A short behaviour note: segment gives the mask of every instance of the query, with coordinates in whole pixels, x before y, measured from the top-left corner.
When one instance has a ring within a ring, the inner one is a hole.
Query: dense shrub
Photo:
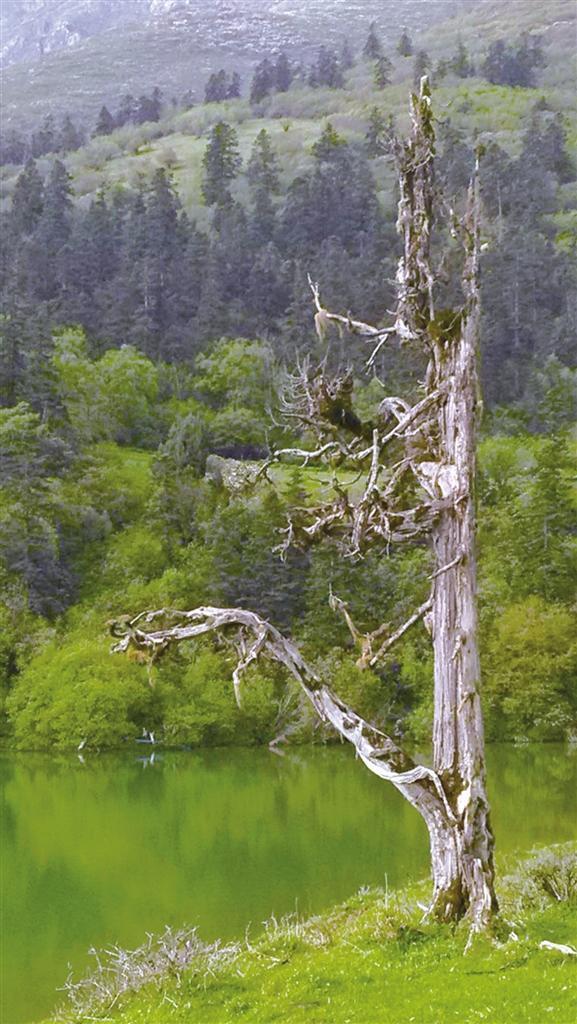
[[[109,642],[80,637],[61,644],[53,640],[21,673],[7,701],[7,709],[13,727],[16,746],[25,749],[49,749],[75,746],[83,742],[89,747],[96,748],[121,745],[126,739],[134,739],[145,728],[153,728],[156,695],[147,685],[146,675],[141,665],[109,656]]]
[[[486,644],[484,664],[484,692],[489,736],[494,739],[511,739],[522,738],[544,740],[562,739],[577,731],[577,633],[575,616],[567,607],[550,605],[535,596],[509,606],[496,621]]]

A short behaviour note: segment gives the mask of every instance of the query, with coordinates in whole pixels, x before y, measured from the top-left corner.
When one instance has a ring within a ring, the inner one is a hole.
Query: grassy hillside
[[[407,24],[413,37],[415,50],[424,48],[435,58],[448,52],[461,37],[474,54],[495,39],[516,37],[523,31],[543,33],[546,46],[555,52],[555,61],[548,60],[547,85],[571,84],[573,33],[571,26],[577,12],[572,0],[550,0],[546,5],[527,0],[439,0],[416,3],[412,0],[364,0],[360,3],[284,3],[280,0],[267,11],[267,19],[241,17],[245,9],[231,8],[219,18],[213,4],[201,4],[187,30],[177,30],[167,23],[131,25],[99,34],[75,47],[49,54],[40,62],[13,64],[3,74],[3,119],[5,127],[35,128],[48,112],[58,114],[66,110],[92,124],[102,103],[115,104],[126,91],[137,94],[158,84],[169,99],[193,88],[200,100],[209,72],[222,68],[240,71],[246,92],[254,65],[271,51],[284,47],[292,58],[310,61],[320,42],[339,48],[345,35],[358,51],[363,45],[370,20],[376,19],[387,52],[392,56],[403,25]]]
[[[4,73],[3,98],[5,125],[35,126],[46,113],[66,110],[92,121],[103,102],[114,104],[125,92],[139,93],[157,84],[171,97],[192,88],[201,99],[208,74],[222,67],[239,71],[247,87],[254,64],[270,53],[284,48],[293,59],[310,61],[321,43],[340,49],[345,35],[357,50],[363,46],[371,20],[375,20],[392,51],[404,24],[416,36],[430,25],[472,5],[476,0],[351,0],[346,5],[339,0],[274,0],[264,12],[260,1],[187,0],[180,24],[161,10],[155,19],[143,17],[142,11],[135,12],[140,20],[130,24],[112,27],[74,46],[48,53],[42,60],[13,64]]]
[[[312,164],[310,149],[327,117],[347,140],[361,143],[372,107],[394,115],[401,130],[406,126],[406,96],[412,82],[414,60],[394,56],[393,83],[382,91],[374,87],[371,64],[361,60],[348,72],[345,89],[312,89],[295,82],[288,93],[277,93],[252,109],[245,99],[216,104],[201,104],[188,111],[166,112],[161,122],[122,128],[105,137],[99,137],[65,159],[78,198],[85,203],[100,190],[145,184],[159,166],[169,167],[185,208],[204,226],[209,216],[200,199],[201,163],[210,129],[219,119],[229,121],[238,131],[240,150],[245,165],[256,135],[264,126],[279,157],[284,187]],[[419,41],[434,58],[452,56],[460,37],[478,59],[492,39],[503,36],[515,40],[523,29],[540,32],[544,40],[545,66],[538,72],[538,88],[512,88],[493,85],[480,78],[459,79],[450,73],[435,89],[436,110],[469,137],[496,142],[516,156],[528,114],[538,99],[564,114],[570,147],[577,145],[577,107],[574,68],[570,59],[572,34],[570,28],[577,12],[571,1],[556,0],[544,7],[529,0],[519,0],[505,5],[494,0],[481,0],[473,9],[424,31]],[[94,61],[81,49],[51,58],[37,68],[14,67],[7,72],[5,87],[6,107],[31,112],[37,124],[48,96],[57,103],[62,79],[62,62],[67,62],[68,96],[83,95],[91,102],[108,98],[110,62],[125,68],[126,75],[116,95],[138,88],[138,77],[146,67],[148,87],[158,80],[160,71],[173,77],[169,88],[185,88],[182,68],[192,68],[191,42],[182,34],[156,32],[152,57],[150,30],[142,27],[129,42],[115,33],[92,41]],[[560,235],[566,234],[565,245],[572,245],[575,199],[573,187],[568,186],[556,222]],[[201,66],[203,76],[225,61],[226,52],[207,51],[193,59],[197,73]],[[380,159],[373,164],[382,193],[391,195],[392,170]],[[10,196],[18,169],[8,166],[1,169],[3,196]],[[240,200],[246,196],[247,182],[241,173],[232,190]],[[41,171],[49,166],[51,158],[40,160]]]

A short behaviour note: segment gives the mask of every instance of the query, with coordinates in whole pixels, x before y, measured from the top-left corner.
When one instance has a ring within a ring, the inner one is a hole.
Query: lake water
[[[89,946],[138,946],[148,932],[159,932],[166,926],[197,925],[203,939],[240,937],[249,925],[257,933],[264,919],[298,909],[302,914],[317,911],[345,898],[365,884],[397,886],[428,873],[428,836],[419,816],[390,785],[375,778],[355,759],[350,748],[291,750],[282,758],[260,749],[157,753],[153,763],[135,754],[56,758],[38,755],[0,754],[0,776],[3,792],[1,869],[2,881],[2,1024],[18,1024],[46,1016],[62,998],[54,990],[65,981],[69,963],[77,975],[85,969]],[[489,780],[499,854],[524,851],[537,844],[577,839],[577,750],[555,745],[512,747],[502,745],[488,750]]]

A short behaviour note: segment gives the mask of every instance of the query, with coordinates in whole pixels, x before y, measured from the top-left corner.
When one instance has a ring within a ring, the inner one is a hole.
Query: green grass
[[[543,939],[575,946],[577,939],[577,846],[567,847],[536,855],[502,883],[500,894],[505,924],[501,943],[478,939],[466,954],[466,927],[455,929],[424,923],[418,903],[427,897],[428,887],[425,883],[391,896],[381,890],[363,891],[334,910],[303,922],[296,917],[269,922],[260,938],[243,943],[235,955],[212,973],[206,972],[206,960],[199,959],[199,966],[164,982],[147,985],[102,1015],[118,1024],[225,1024],[238,1020],[251,1024],[309,1024],[315,1022],[326,1024],[477,1024],[478,1020],[493,1024],[570,1024],[577,1016],[577,959],[539,948]]]

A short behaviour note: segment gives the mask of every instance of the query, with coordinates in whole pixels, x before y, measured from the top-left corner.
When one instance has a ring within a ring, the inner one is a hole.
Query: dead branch
[[[319,285],[313,281],[309,273],[308,282],[312,292],[316,310],[315,322],[320,341],[324,340],[323,325],[325,321],[336,324],[341,329],[345,329],[350,333],[374,339],[385,339],[395,333],[395,327],[379,328],[364,322],[352,318],[348,315],[346,316],[330,312],[323,307],[321,302]]]
[[[400,626],[394,632],[390,633],[391,627],[389,623],[384,623],[375,630],[369,633],[362,633],[354,623],[350,614],[347,604],[331,592],[329,602],[331,609],[341,614],[345,621],[355,643],[360,649],[361,653],[357,663],[358,668],[374,667],[408,630],[425,616],[432,606],[432,595]],[[375,652],[373,647],[384,636],[388,637]]]
[[[224,642],[237,648],[245,646],[250,635],[255,638],[241,668],[238,664],[235,672],[244,671],[249,660],[264,657],[283,666],[297,682],[322,721],[331,724],[341,736],[354,746],[357,754],[372,772],[392,783],[425,815],[435,810],[452,823],[454,818],[438,775],[431,768],[417,764],[386,734],[361,718],[324,684],[302,655],[296,644],[284,636],[270,623],[255,613],[243,609],[206,606],[184,612],[168,609],[144,612],[129,621],[116,622],[115,635],[124,634],[112,648],[113,653],[125,653],[132,649],[148,653],[161,647],[165,649],[207,634],[215,634]],[[148,631],[140,627],[160,621],[173,623],[164,628]]]
[[[423,618],[432,606],[432,596],[429,597],[381,646],[377,652],[372,657],[369,663],[371,667],[375,666],[401,637],[410,629],[410,627]]]

